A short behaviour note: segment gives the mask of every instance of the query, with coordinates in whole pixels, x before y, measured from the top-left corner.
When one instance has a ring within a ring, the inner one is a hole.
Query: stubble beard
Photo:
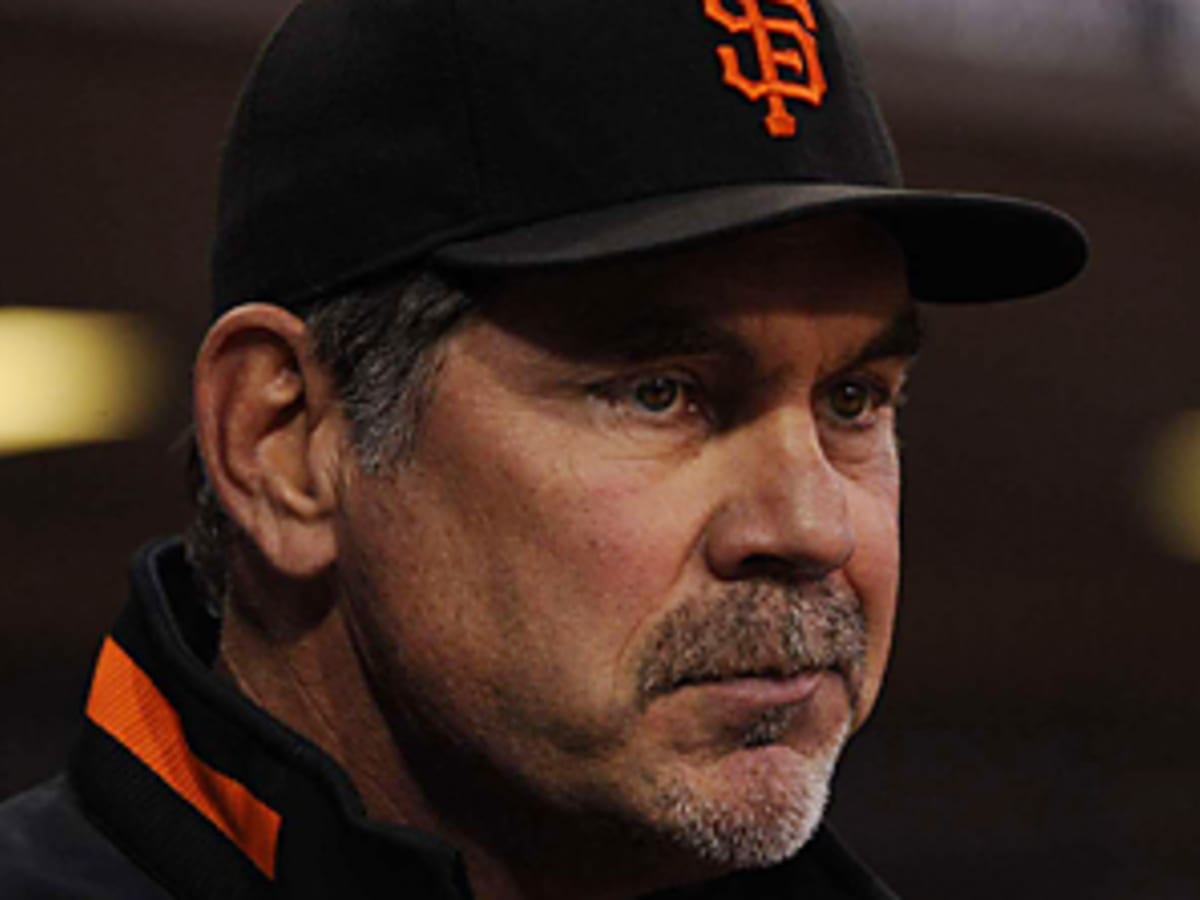
[[[846,722],[827,744],[814,751],[800,752],[790,766],[763,762],[758,772],[748,771],[747,785],[735,798],[699,785],[680,774],[659,783],[653,798],[655,831],[681,851],[719,870],[762,868],[780,863],[798,852],[817,831],[828,803],[832,776],[849,728]]]
[[[674,766],[646,773],[649,822],[658,838],[714,869],[725,871],[772,866],[794,855],[812,837],[824,816],[836,764],[849,734],[852,715],[858,705],[866,653],[865,625],[859,601],[849,590],[822,583],[790,586],[764,582],[738,586],[708,601],[686,604],[662,621],[644,657],[640,675],[640,692],[647,705],[684,687],[749,674],[785,677],[812,670],[832,670],[841,675],[849,703],[836,723],[805,718],[806,711],[781,707],[764,712],[740,737],[740,743],[711,766]],[[822,731],[792,742],[795,730],[803,731],[810,720]]]

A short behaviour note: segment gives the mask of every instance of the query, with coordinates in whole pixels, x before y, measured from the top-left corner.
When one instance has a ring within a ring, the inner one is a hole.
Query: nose
[[[818,579],[844,566],[854,552],[856,539],[849,511],[846,478],[831,462],[823,449],[817,427],[808,413],[791,410],[757,421],[726,447],[723,501],[710,519],[705,537],[705,551],[710,569],[721,578],[731,580],[759,576],[793,579]]]

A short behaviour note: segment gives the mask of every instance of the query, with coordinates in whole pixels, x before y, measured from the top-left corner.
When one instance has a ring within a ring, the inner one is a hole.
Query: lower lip
[[[715,701],[741,707],[757,707],[764,708],[799,705],[807,701],[816,693],[827,673],[823,671],[813,671],[786,678],[754,677],[736,678],[724,681],[712,682],[695,685],[694,689],[703,691],[708,697]]]

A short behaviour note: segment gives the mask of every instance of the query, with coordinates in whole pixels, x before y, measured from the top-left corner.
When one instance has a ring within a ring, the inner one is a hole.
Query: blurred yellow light
[[[1150,450],[1147,460],[1144,494],[1152,528],[1168,551],[1186,560],[1200,562],[1200,411],[1183,413],[1167,425],[1157,437]]]
[[[163,380],[161,360],[149,329],[133,316],[106,313],[12,307],[0,309],[0,456],[70,445],[119,439],[135,435],[148,424],[159,405]]]

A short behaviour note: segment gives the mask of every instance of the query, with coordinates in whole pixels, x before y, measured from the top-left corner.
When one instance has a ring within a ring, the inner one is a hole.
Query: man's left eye
[[[829,411],[836,420],[847,424],[858,425],[867,424],[875,412],[889,401],[888,391],[879,386],[860,379],[844,379],[833,383],[827,390],[826,400]]]

